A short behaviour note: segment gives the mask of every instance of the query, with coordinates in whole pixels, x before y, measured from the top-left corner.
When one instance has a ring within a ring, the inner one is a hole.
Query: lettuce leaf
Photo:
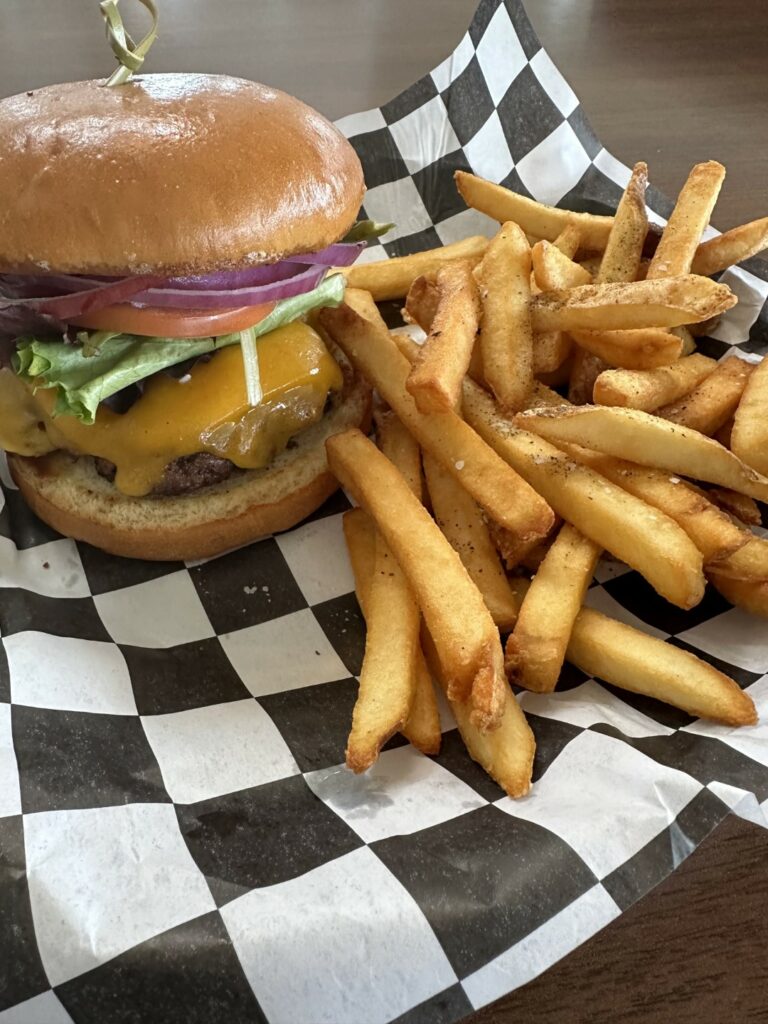
[[[110,337],[96,349],[63,343],[59,340],[24,338],[19,341],[12,363],[16,374],[34,388],[58,388],[54,415],[72,415],[85,424],[93,424],[100,402],[119,391],[173,365],[240,342],[240,331],[232,334],[198,339],[157,338],[123,334]],[[253,328],[253,336],[258,337],[297,319],[314,308],[339,305],[343,298],[345,283],[343,275],[334,273],[310,292],[278,302],[272,312]]]

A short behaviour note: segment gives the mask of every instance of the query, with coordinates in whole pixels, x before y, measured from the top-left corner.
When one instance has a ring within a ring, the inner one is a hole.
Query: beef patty
[[[208,453],[202,452],[181,457],[173,461],[166,466],[162,480],[153,490],[152,494],[160,496],[175,496],[190,493],[221,482],[229,478],[238,469],[231,461]],[[116,467],[112,462],[102,458],[94,458],[95,466],[100,475],[113,482],[115,477]]]

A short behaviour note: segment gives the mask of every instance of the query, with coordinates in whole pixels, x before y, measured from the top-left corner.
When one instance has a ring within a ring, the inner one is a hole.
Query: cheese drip
[[[244,470],[265,467],[286,445],[291,437],[321,418],[329,391],[342,388],[342,372],[315,331],[302,322],[296,322],[262,336],[257,342],[263,397],[257,408],[248,404],[242,358],[239,345],[220,350],[207,362],[197,364],[184,383],[162,373],[148,379],[143,394],[126,413],[120,414],[100,405],[94,425],[87,425],[68,415],[53,417],[56,389],[39,389],[34,395],[11,371],[0,371],[0,447],[25,455],[39,455],[57,449],[104,458],[116,465],[115,486],[130,496],[145,496],[160,483],[166,466],[175,459],[205,451],[229,460]]]

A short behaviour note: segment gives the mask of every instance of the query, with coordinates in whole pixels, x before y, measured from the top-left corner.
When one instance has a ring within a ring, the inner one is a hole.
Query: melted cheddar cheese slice
[[[284,448],[291,437],[322,417],[329,392],[342,387],[342,372],[315,331],[302,322],[296,322],[262,336],[257,342],[263,399],[256,408],[248,404],[240,347],[236,345],[219,351],[207,362],[199,363],[182,382],[162,373],[148,379],[142,397],[125,413],[119,414],[101,405],[93,425],[87,425],[68,415],[52,417],[56,389],[40,389],[34,394],[9,370],[0,371],[0,447],[24,455],[39,455],[61,448],[77,454],[105,458],[116,465],[115,486],[127,495],[145,496],[161,481],[166,466],[175,459],[203,451],[228,459],[243,470],[264,467]]]

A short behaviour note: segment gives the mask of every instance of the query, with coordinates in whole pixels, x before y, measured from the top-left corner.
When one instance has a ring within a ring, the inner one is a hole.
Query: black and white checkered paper
[[[513,802],[468,758],[446,708],[441,755],[428,759],[395,738],[369,773],[356,778],[342,764],[365,638],[341,534],[342,494],[294,530],[201,565],[123,561],[57,535],[30,515],[4,471],[0,528],[0,1024],[253,1024],[343,1024],[452,1022],[531,979],[607,924],[678,865],[732,807],[760,822],[768,808],[768,628],[712,593],[687,614],[670,606],[624,566],[603,562],[587,603],[699,655],[735,677],[761,709],[762,725],[740,730],[702,723],[660,703],[617,691],[567,668],[556,694],[521,696],[538,743],[533,793]],[[598,212],[614,209],[629,172],[599,145],[571,89],[536,39],[519,2],[484,0],[453,56],[386,106],[341,121],[365,165],[367,216],[398,222],[394,240],[368,249],[362,259],[399,254],[494,230],[490,220],[463,208],[451,179],[455,168],[469,169],[550,203]],[[741,300],[702,347],[712,355],[761,352],[768,342],[766,265],[757,262],[722,275]],[[651,205],[662,215],[670,205],[654,193]]]

